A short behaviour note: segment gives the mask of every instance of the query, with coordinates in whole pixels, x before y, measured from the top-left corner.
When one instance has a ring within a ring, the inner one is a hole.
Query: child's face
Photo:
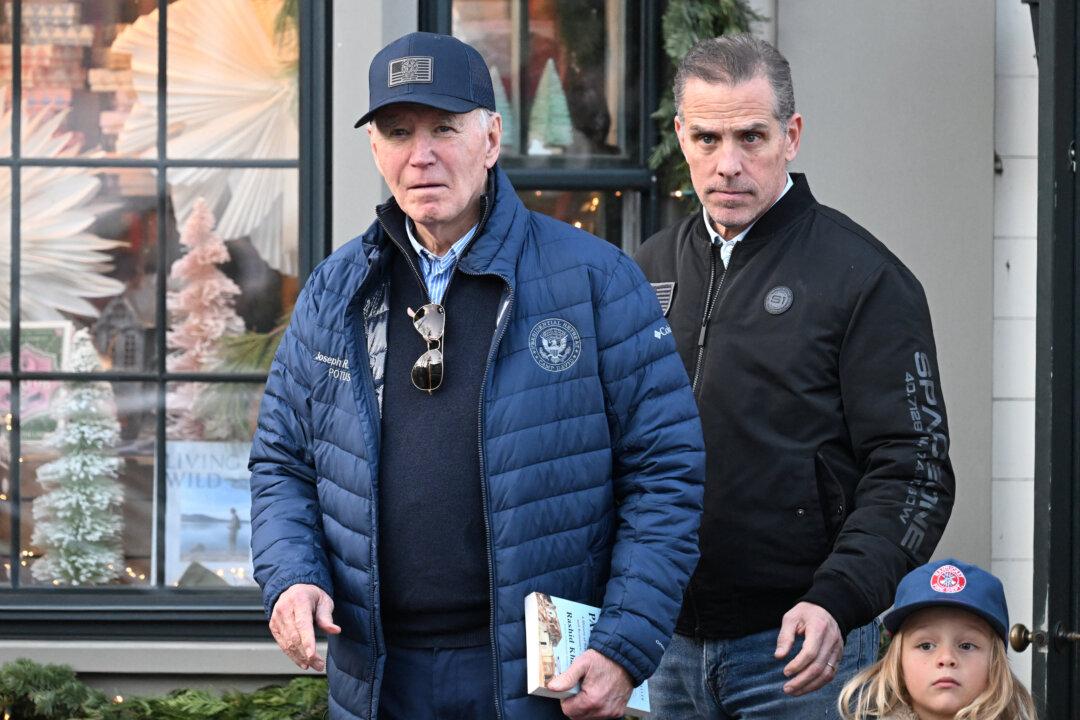
[[[911,698],[913,709],[921,720],[952,720],[957,711],[968,705],[988,687],[992,644],[1000,641],[985,621],[973,614],[957,608],[933,607],[918,611],[905,620],[902,627],[901,665],[904,683]]]

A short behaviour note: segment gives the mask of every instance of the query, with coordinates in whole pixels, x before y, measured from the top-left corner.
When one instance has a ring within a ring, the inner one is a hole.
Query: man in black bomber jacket
[[[954,479],[948,456],[948,434],[929,311],[920,282],[882,243],[841,213],[816,203],[804,176],[786,172],[798,150],[803,118],[795,112],[789,64],[772,46],[746,35],[699,42],[685,57],[676,76],[677,132],[703,210],[647,240],[635,258],[657,290],[694,388],[706,439],[707,475],[699,564],[686,592],[676,633],[650,686],[655,718],[831,718],[842,683],[874,660],[879,640],[875,617],[889,606],[897,583],[907,571],[927,561],[942,534],[953,504]]]

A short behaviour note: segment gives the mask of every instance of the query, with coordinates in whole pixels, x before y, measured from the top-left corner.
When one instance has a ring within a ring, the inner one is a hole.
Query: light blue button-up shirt
[[[440,257],[435,255],[425,248],[416,238],[413,231],[413,223],[411,219],[406,219],[406,228],[409,241],[419,258],[419,267],[432,302],[441,304],[455,267],[459,259],[476,232],[478,225],[474,225],[459,240],[454,243],[446,254]]]
[[[745,229],[733,238],[729,240],[725,240],[714,228],[711,220],[706,210],[703,205],[703,211],[705,220],[705,224],[713,244],[721,246],[721,258],[726,269],[728,265],[734,246],[743,239],[756,222],[756,220],[748,225]],[[793,181],[789,173],[786,184],[783,190],[773,203],[774,206],[793,186]]]

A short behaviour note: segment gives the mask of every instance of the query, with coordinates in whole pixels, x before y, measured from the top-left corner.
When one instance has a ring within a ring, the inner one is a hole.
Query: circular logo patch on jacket
[[[529,347],[534,359],[541,368],[550,372],[562,372],[574,365],[581,353],[581,340],[577,329],[570,323],[559,318],[548,318],[537,323],[531,331],[529,339]]]
[[[777,286],[770,290],[765,296],[764,305],[766,311],[774,315],[779,315],[787,311],[791,306],[793,302],[793,293],[791,289],[786,286]]]
[[[963,572],[958,568],[952,565],[947,564],[939,567],[933,574],[930,580],[931,588],[937,592],[950,594],[960,592],[966,587],[966,578]]]

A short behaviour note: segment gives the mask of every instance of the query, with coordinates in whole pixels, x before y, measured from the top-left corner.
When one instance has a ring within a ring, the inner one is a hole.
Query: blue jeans
[[[492,657],[490,646],[463,648],[404,648],[389,646],[380,694],[378,720],[496,720]]]
[[[676,634],[667,648],[657,672],[648,681],[653,720],[736,720],[813,720],[838,718],[837,701],[842,686],[857,673],[875,661],[879,643],[879,624],[874,622],[849,632],[835,678],[822,688],[803,696],[793,697],[783,693],[782,688],[787,680],[781,670],[795,656],[798,646],[784,661],[773,658],[779,628],[735,639],[700,640]]]

